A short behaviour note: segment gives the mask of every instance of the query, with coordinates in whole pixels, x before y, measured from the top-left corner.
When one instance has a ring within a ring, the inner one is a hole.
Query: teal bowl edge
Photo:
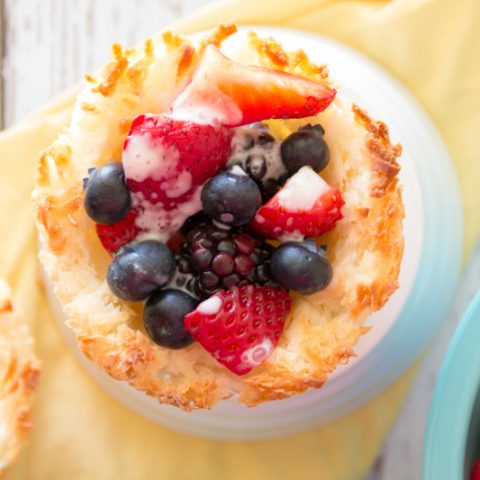
[[[472,412],[480,385],[480,290],[465,313],[451,342],[439,373],[434,393],[425,435],[423,470],[423,480],[438,480],[442,479],[459,480],[464,479],[466,444]]]

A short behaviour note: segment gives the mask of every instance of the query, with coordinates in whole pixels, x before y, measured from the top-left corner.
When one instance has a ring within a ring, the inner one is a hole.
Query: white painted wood
[[[134,45],[150,34],[163,28],[180,16],[208,3],[213,0],[3,0],[3,31],[0,35],[4,38],[3,53],[3,117],[5,126],[11,125],[79,79],[87,72],[92,72],[108,58],[110,45],[115,41],[127,46]],[[420,480],[423,445],[423,433],[437,373],[451,336],[469,301],[480,285],[480,249],[477,249],[474,261],[466,273],[458,292],[457,299],[442,330],[437,337],[420,370],[412,391],[394,428],[373,470],[368,476],[368,480]]]
[[[9,126],[19,120],[33,109],[47,101],[87,73],[93,71],[110,56],[110,46],[116,41],[126,46],[135,45],[149,35],[160,30],[178,18],[213,0],[4,0],[4,20],[5,57],[3,62],[4,84],[4,125]]]

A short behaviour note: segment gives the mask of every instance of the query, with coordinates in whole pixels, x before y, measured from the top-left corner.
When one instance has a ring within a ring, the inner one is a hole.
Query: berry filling
[[[145,301],[143,324],[152,341],[165,348],[185,348],[195,341],[202,345],[218,362],[237,375],[244,375],[267,360],[278,343],[291,304],[290,289],[306,296],[325,289],[332,280],[333,270],[323,247],[318,248],[315,238],[333,228],[342,215],[343,200],[339,190],[327,184],[319,175],[329,162],[329,151],[322,126],[307,124],[283,139],[275,137],[266,121],[275,118],[300,118],[313,115],[325,109],[334,98],[335,91],[321,84],[293,75],[257,67],[241,65],[225,57],[214,47],[207,47],[187,87],[175,101],[169,114],[147,114],[136,117],[125,141],[121,160],[90,169],[84,181],[85,211],[96,224],[97,234],[103,246],[113,257],[106,276],[111,292],[124,301]]]
[[[177,271],[169,287],[183,290],[193,296],[204,299],[221,290],[227,290],[232,287],[249,284],[273,287],[279,287],[278,283],[272,277],[270,266],[271,255],[275,249],[263,240],[238,229],[228,229],[220,228],[211,223],[201,221],[186,233],[186,239],[175,255]]]

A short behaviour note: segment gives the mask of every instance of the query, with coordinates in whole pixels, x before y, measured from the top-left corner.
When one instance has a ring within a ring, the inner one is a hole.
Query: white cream
[[[161,241],[165,241],[165,239],[163,235],[159,233],[155,232],[143,232],[139,234],[138,234],[135,240],[140,241],[154,240]]]
[[[266,337],[261,343],[252,347],[244,352],[241,357],[242,363],[250,367],[255,367],[261,364],[270,356],[274,349],[274,345],[270,339]]]
[[[309,166],[304,166],[288,180],[284,188],[278,193],[279,205],[290,211],[299,211],[312,209],[318,198],[330,189],[329,185],[315,172]]]
[[[175,234],[189,217],[201,210],[202,206],[200,198],[202,187],[197,187],[190,200],[186,202],[178,204],[177,207],[171,210],[164,210],[162,202],[153,203],[147,200],[141,192],[132,193],[132,205],[139,212],[135,220],[135,225],[146,233],[142,235],[156,235],[156,238],[165,242]]]
[[[126,177],[134,180],[138,182],[142,182],[148,178],[155,180],[159,180],[164,177],[174,173],[179,159],[179,152],[175,147],[166,145],[158,139],[154,139],[148,134],[136,134],[128,137],[122,158]]]
[[[287,242],[299,242],[304,240],[305,238],[304,234],[303,234],[298,230],[294,230],[294,231],[286,233],[282,235],[278,238],[282,243]]]
[[[197,308],[197,311],[203,314],[208,315],[213,315],[217,314],[220,310],[223,304],[222,300],[218,295],[214,295],[200,304]]]
[[[242,114],[237,105],[227,96],[219,90],[209,93],[208,99],[197,99],[195,94],[191,94],[188,87],[177,99],[172,106],[171,118],[178,120],[191,121],[199,124],[220,125],[241,123],[242,119]]]
[[[247,176],[247,173],[238,165],[234,165],[230,170],[234,175],[243,176]]]
[[[164,181],[161,185],[160,188],[165,191],[165,195],[169,198],[177,198],[186,193],[191,189],[192,185],[192,176],[190,172],[184,170],[175,177]]]

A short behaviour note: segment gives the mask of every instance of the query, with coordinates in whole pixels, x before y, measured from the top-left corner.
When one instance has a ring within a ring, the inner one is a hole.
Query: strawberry
[[[243,375],[264,362],[270,355],[277,344],[283,329],[286,315],[291,307],[291,300],[286,290],[257,286],[247,285],[240,287],[235,287],[225,291],[220,291],[197,306],[196,310],[186,315],[184,320],[185,328],[215,359],[237,375]]]
[[[159,234],[167,241],[181,226],[187,218],[201,209],[200,194],[202,185],[224,167],[229,157],[233,132],[223,127],[197,124],[190,121],[177,120],[165,115],[140,115],[133,122],[128,136],[125,141],[122,159],[127,183],[132,195],[132,204],[137,216],[136,223],[138,229]]]
[[[470,479],[473,480],[480,480],[480,458],[478,458],[474,464],[474,465],[472,469]]]
[[[302,118],[314,115],[324,110],[334,99],[337,91],[327,86],[292,74],[270,69],[238,63],[224,56],[216,46],[208,45],[205,50],[194,72],[191,80],[184,91],[172,104],[173,115],[179,118],[189,118],[193,116],[204,121],[230,127],[238,126],[272,118]]]
[[[303,167],[292,176],[281,190],[270,200],[258,210],[250,225],[252,229],[268,238],[279,238],[286,235],[293,235],[297,237],[315,237],[332,229],[338,220],[342,219],[341,207],[345,204],[339,190],[330,186],[315,172],[309,167]]]
[[[197,189],[224,167],[229,157],[233,132],[225,128],[209,125],[197,124],[191,121],[175,120],[166,115],[139,115],[133,122],[128,136],[124,143],[123,162],[128,186],[133,193],[138,192],[147,200],[162,207],[166,211],[175,210],[180,205],[190,200]]]
[[[123,220],[111,225],[97,224],[96,226],[97,234],[102,244],[107,251],[113,254],[121,247],[134,240],[141,230],[136,226],[135,221],[137,215],[135,211],[131,210]]]

